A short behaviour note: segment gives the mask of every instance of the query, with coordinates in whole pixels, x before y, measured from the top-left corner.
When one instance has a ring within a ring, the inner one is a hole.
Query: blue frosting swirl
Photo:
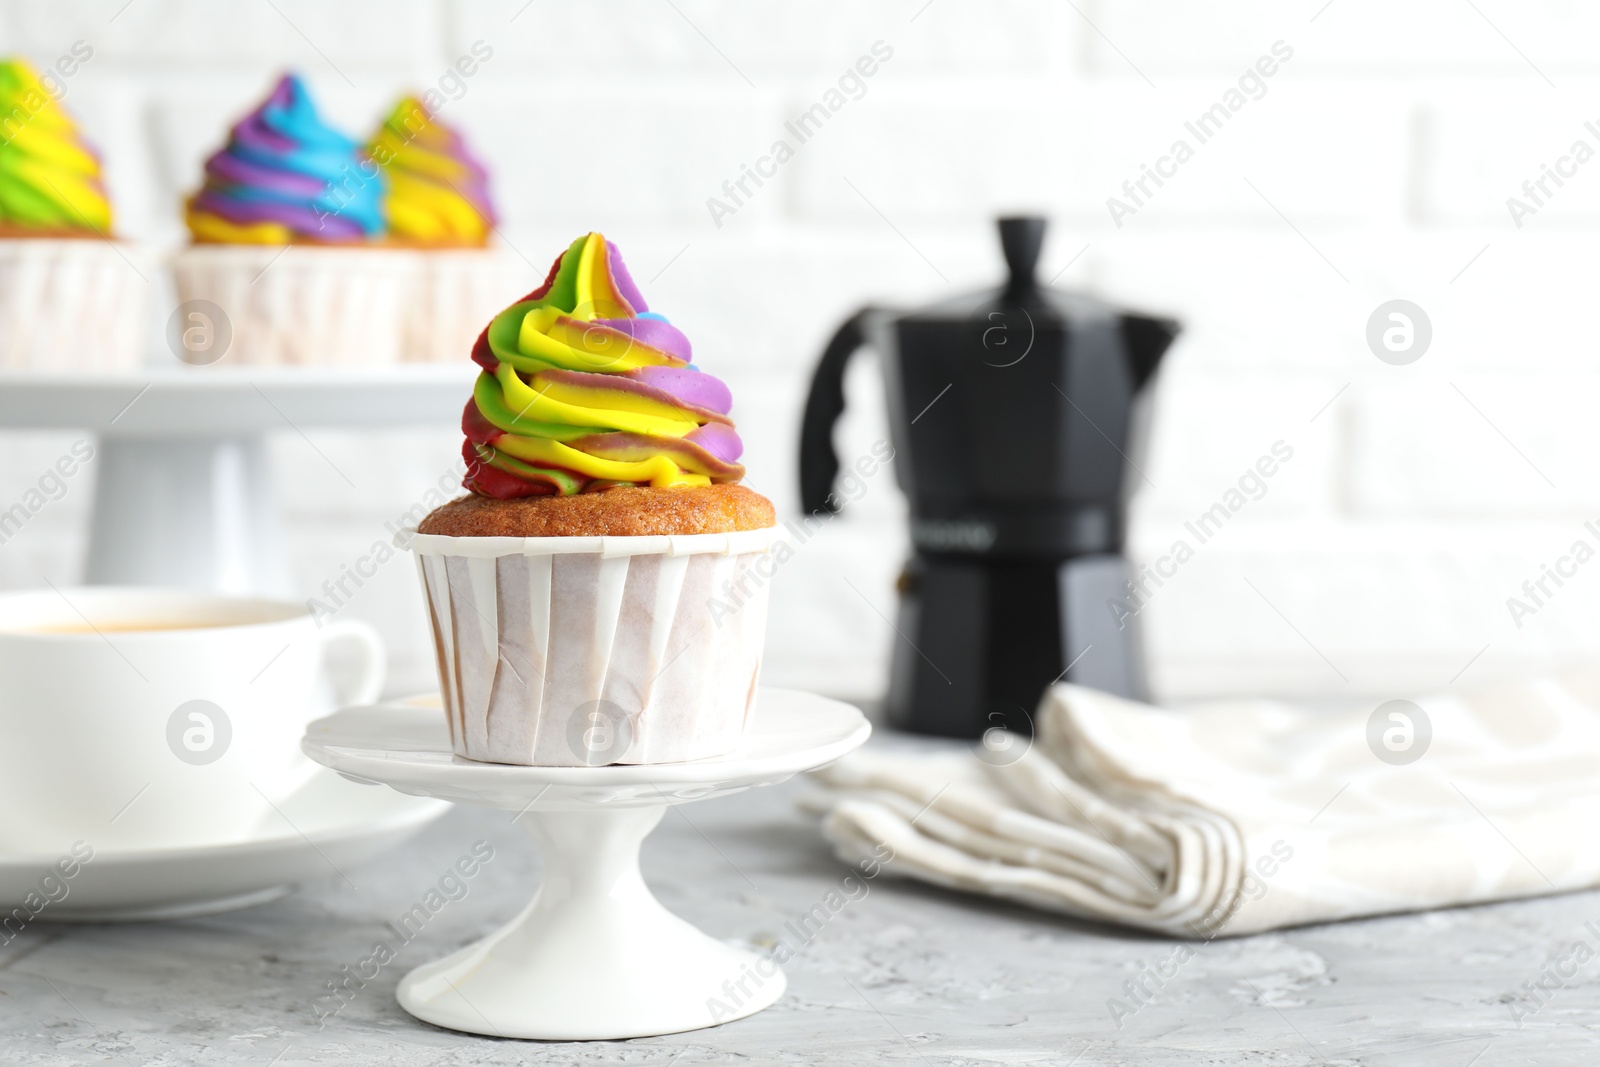
[[[372,238],[382,232],[385,176],[358,143],[324,123],[299,76],[286,74],[263,103],[233,127],[227,145],[207,160],[205,185],[188,203],[187,221],[196,240],[230,243],[287,243],[298,240],[345,242]]]

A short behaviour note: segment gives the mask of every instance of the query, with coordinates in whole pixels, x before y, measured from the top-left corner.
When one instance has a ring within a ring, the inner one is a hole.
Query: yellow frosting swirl
[[[44,231],[79,230],[107,235],[112,228],[112,211],[103,185],[100,160],[81,138],[76,123],[51,96],[33,67],[22,59],[0,62],[0,225]]]
[[[389,188],[384,210],[392,236],[419,245],[466,247],[482,247],[496,219],[488,193],[486,171],[467,148],[461,135],[430,114],[420,101],[409,96],[399,102],[373,138],[368,152],[389,176]]]

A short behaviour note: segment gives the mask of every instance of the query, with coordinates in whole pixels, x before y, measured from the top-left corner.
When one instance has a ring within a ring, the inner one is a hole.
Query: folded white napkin
[[[882,857],[880,842],[895,852],[884,872],[1027,903],[1041,908],[1193,938],[1235,935],[1292,925],[1565,891],[1600,885],[1600,678],[1599,674],[1537,681],[1343,712],[1320,712],[1264,701],[1227,703],[1180,711],[1158,709],[1070,685],[1053,686],[1040,705],[1033,744],[1013,734],[969,753],[887,754],[867,748],[814,775],[829,791],[813,803],[826,812],[822,830],[846,862]]]

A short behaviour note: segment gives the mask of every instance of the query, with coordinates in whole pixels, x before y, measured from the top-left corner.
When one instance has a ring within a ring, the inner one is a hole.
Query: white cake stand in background
[[[522,914],[483,940],[408,973],[397,988],[398,1001],[413,1016],[442,1027],[484,1035],[551,1040],[602,1040],[654,1036],[698,1029],[755,1013],[778,999],[786,983],[774,960],[714,940],[666,910],[644,885],[639,866],[640,843],[661,820],[667,807],[785,781],[796,773],[834,761],[864,742],[871,729],[858,709],[797,691],[762,689],[743,747],[729,756],[687,763],[588,768],[523,767],[471,762],[452,755],[443,714],[411,703],[346,709],[310,725],[302,747],[310,757],[353,779],[386,784],[400,792],[514,811],[541,847],[543,866],[538,891]]]
[[[92,467],[95,487],[86,572],[87,583],[198,587],[237,593],[283,593],[288,587],[288,574],[280,520],[265,453],[265,436],[272,432],[458,424],[476,369],[457,364],[372,367],[176,367],[143,373],[54,375],[12,373],[0,376],[0,429],[77,429],[98,438]]]

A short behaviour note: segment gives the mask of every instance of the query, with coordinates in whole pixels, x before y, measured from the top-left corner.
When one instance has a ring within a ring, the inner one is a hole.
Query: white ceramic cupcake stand
[[[848,705],[792,690],[762,689],[742,750],[724,757],[678,764],[594,767],[526,767],[470,762],[452,754],[442,712],[401,703],[348,709],[311,724],[302,745],[307,755],[355,781],[386,784],[400,792],[502,809],[527,828],[539,845],[543,863],[538,890],[520,916],[480,941],[408,973],[398,985],[397,1000],[413,1016],[442,1027],[491,1036],[557,1040],[623,1039],[677,1033],[747,1016],[774,1003],[786,982],[773,959],[714,940],[666,910],[644,885],[639,866],[639,846],[671,806],[777,783],[838,758],[865,742],[871,728],[858,710]]]
[[[92,477],[95,485],[86,574],[87,583],[197,587],[236,593],[282,594],[290,587],[280,519],[264,445],[269,432],[305,434],[308,430],[457,425],[477,369],[466,365],[418,365],[375,368],[291,367],[272,368],[176,367],[133,374],[0,374],[0,429],[80,430],[97,438],[94,460],[67,484]]]

